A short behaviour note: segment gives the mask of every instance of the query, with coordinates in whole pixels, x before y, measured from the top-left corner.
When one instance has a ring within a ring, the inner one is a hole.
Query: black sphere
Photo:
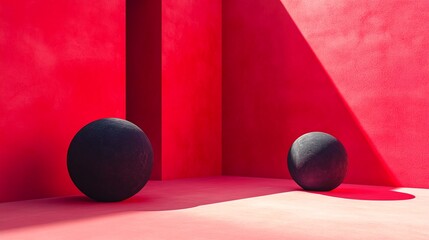
[[[142,189],[149,179],[151,174],[153,163],[153,151],[149,140],[143,131],[133,123],[125,120],[114,118],[104,118],[92,122],[82,128],[74,137],[69,146],[67,157],[67,165],[69,174],[76,187],[83,193],[89,197],[97,201],[108,202],[120,201],[128,198],[134,195]]]
[[[292,145],[288,154],[288,168],[293,180],[305,190],[320,191],[329,191],[339,186],[345,178],[348,163],[346,150],[342,144],[334,137],[328,134],[320,132],[310,132],[299,137]]]

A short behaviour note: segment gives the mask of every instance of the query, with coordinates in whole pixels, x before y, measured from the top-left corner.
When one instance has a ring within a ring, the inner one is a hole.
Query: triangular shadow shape
[[[350,108],[341,95],[323,66],[283,5],[280,0],[258,0],[242,2],[237,0],[224,2],[223,21],[223,170],[225,175],[233,175],[289,178],[286,163],[287,152],[293,141],[302,134],[312,131],[322,131],[334,135],[345,145],[349,158],[349,170],[344,182],[373,185],[399,186],[398,182],[376,149]]]

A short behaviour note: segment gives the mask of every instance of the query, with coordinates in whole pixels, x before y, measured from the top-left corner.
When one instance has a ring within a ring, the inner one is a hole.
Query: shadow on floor
[[[139,211],[145,212],[156,211],[173,211],[205,205],[275,194],[286,194],[293,191],[301,191],[292,180],[280,179],[236,177],[221,176],[223,177],[216,177],[174,180],[164,181],[150,181],[139,194],[123,202],[111,203],[103,203],[95,202],[83,196],[76,196],[35,200],[4,203],[0,204],[0,231],[43,224],[52,224],[64,221],[72,221],[119,213]],[[330,192],[307,192],[311,194],[317,194],[348,199],[361,200],[405,200],[415,198],[411,194],[396,192],[391,188],[387,187],[352,185],[344,184]]]
[[[187,179],[160,181],[150,181],[139,194],[123,202],[109,203],[103,203],[95,202],[83,196],[78,196],[44,199],[4,203],[0,204],[0,212],[2,216],[0,219],[0,231],[14,228],[25,227],[34,225],[54,223],[60,221],[76,220],[81,219],[123,212],[138,211],[158,211],[177,210],[195,207],[203,205],[248,198],[278,193],[282,193],[290,191],[294,189],[293,182],[287,180],[277,179],[252,178],[230,177],[208,177],[210,178]]]
[[[376,186],[358,185],[344,184],[329,192],[309,191],[311,193],[340,198],[358,200],[384,201],[388,201],[407,200],[415,198],[414,195],[397,191],[392,187]]]

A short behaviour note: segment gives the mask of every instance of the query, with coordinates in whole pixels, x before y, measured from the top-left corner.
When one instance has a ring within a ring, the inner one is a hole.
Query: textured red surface
[[[7,201],[76,193],[77,191],[69,179],[66,167],[66,154],[69,143],[76,132],[87,123],[100,117],[125,117],[125,76],[124,1],[81,1],[77,0],[55,1],[13,1],[1,0],[0,5],[0,153],[0,201]]]
[[[429,149],[427,145],[427,136],[429,132],[429,81],[429,2],[424,0],[410,1],[393,0],[395,1],[369,0],[355,2],[347,1],[326,2],[320,1],[309,2],[291,1],[282,1],[300,30],[331,77],[333,82],[355,115],[367,136],[378,151],[380,161],[384,161],[402,186],[429,187]],[[371,165],[370,161],[366,168],[358,168],[354,174],[364,174]],[[355,158],[363,158],[355,154]]]
[[[154,153],[154,164],[151,179],[161,179],[161,162],[162,158],[161,153],[161,62],[161,1],[155,0],[142,1],[140,0],[127,0],[126,3],[126,119],[138,125],[147,135],[151,142]]]
[[[162,0],[162,7],[162,179],[216,175],[221,175],[221,1],[205,0],[177,1],[173,0]]]
[[[148,134],[154,148],[155,162],[152,179],[165,179],[214,175],[221,175],[221,1],[179,1],[166,0],[162,1],[127,1],[127,119],[137,124]]]
[[[428,101],[429,55],[429,3],[425,1],[335,1],[257,0],[247,1],[233,0],[145,1],[129,0],[128,4],[127,39],[127,118],[140,126],[150,136],[155,152],[154,179],[165,179],[223,174],[287,178],[286,155],[291,143],[301,134],[311,131],[325,131],[340,139],[348,151],[350,163],[346,182],[351,183],[429,187],[428,161],[429,149],[425,145],[429,127]],[[80,127],[99,117],[125,117],[125,56],[124,1],[12,1],[0,0],[0,201],[34,198],[66,194],[76,192],[68,177],[65,162],[68,143]]]
[[[287,1],[269,0],[241,1],[223,1],[223,170],[225,174],[238,175],[278,177],[289,177],[286,168],[286,157],[289,146],[301,134],[311,131],[325,131],[340,139],[348,150],[350,164],[346,182],[366,184],[397,185],[429,187],[429,163],[426,158],[429,150],[425,145],[429,122],[426,80],[429,76],[428,63],[429,28],[427,28],[429,3],[422,1],[361,1],[354,3],[347,1]]]

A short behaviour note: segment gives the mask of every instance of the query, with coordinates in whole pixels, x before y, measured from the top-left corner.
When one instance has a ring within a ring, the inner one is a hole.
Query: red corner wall
[[[429,37],[429,3],[425,1],[330,1],[260,0],[244,1],[223,1],[223,107],[223,173],[227,175],[239,175],[288,178],[286,159],[288,149],[293,141],[303,133],[311,131],[324,131],[332,134],[343,142],[348,152],[350,163],[346,183],[375,184],[396,186],[429,187],[429,163],[426,158],[429,154],[429,150],[426,146],[426,137],[429,133],[429,105],[427,79],[429,79],[428,57]]]
[[[177,1],[173,0],[153,1],[145,1],[129,0],[127,4],[127,119],[136,123],[148,134],[154,148],[155,162],[152,179],[168,179],[216,175],[221,175],[221,27],[221,1],[205,0]]]
[[[154,154],[154,164],[151,177],[153,179],[161,179],[162,156],[161,153],[161,81],[161,1],[157,0],[127,0],[126,3],[126,119],[140,126],[150,139]]]
[[[100,117],[125,117],[125,43],[124,32],[125,8],[124,1],[82,1],[76,0],[54,1],[14,1],[0,0],[0,9],[0,202],[78,193],[69,178],[66,167],[66,154],[69,143],[76,132],[87,123]]]
[[[155,153],[154,179],[167,179],[225,174],[234,175],[288,178],[286,156],[291,143],[301,134],[311,131],[325,131],[339,138],[345,144],[351,165],[345,182],[399,186],[429,187],[429,164],[425,158],[429,153],[425,145],[429,119],[427,94],[429,31],[427,27],[429,4],[424,1],[334,1],[256,0],[246,1],[234,0],[146,1],[128,0],[127,8],[127,118],[142,127],[151,139]],[[65,164],[67,147],[74,134],[88,122],[101,117],[125,117],[125,1],[10,1],[0,0],[0,130],[0,202],[77,193],[69,179]]]

